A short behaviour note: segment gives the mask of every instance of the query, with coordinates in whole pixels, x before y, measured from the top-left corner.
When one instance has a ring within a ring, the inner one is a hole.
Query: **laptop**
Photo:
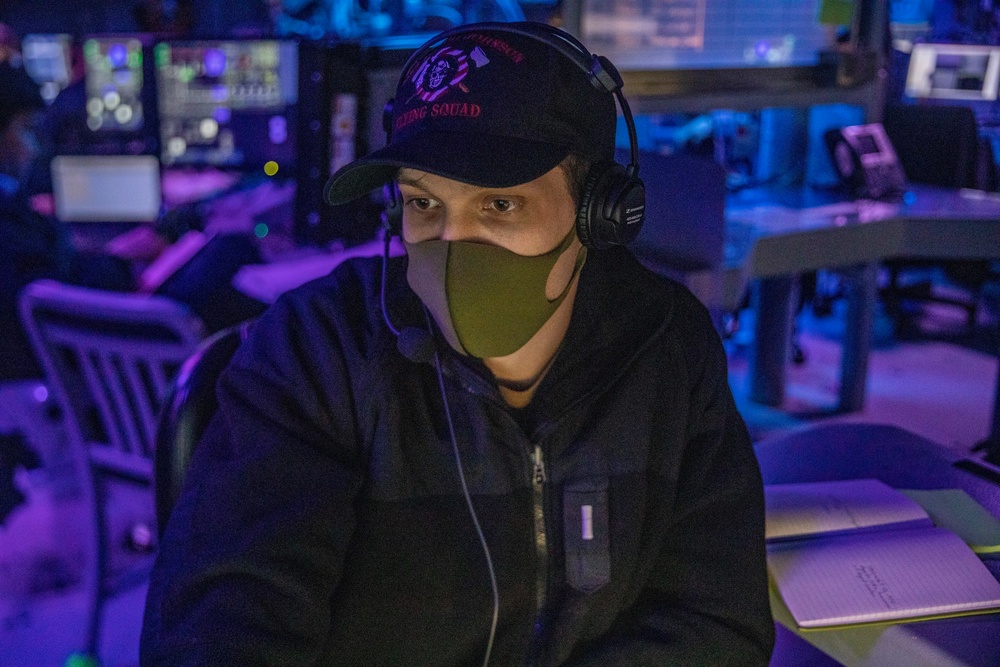
[[[155,221],[160,213],[162,201],[160,167],[158,157],[146,155],[120,156],[64,156],[56,156],[51,163],[52,184],[56,216],[62,221],[72,223],[149,223]]]

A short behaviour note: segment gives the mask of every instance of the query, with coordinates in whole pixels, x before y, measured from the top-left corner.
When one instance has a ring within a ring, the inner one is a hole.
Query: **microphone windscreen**
[[[414,363],[428,363],[434,358],[435,348],[432,336],[428,331],[414,327],[405,327],[400,331],[397,341],[397,348],[401,354]]]

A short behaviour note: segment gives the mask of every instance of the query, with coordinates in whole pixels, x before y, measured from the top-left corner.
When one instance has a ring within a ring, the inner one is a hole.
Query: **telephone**
[[[823,135],[834,166],[841,179],[851,190],[854,197],[861,198],[878,199],[900,195],[906,188],[906,177],[895,151],[881,123],[871,123],[829,130]]]

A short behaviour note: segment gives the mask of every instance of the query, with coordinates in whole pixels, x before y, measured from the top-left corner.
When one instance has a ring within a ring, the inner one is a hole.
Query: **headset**
[[[638,145],[634,120],[628,103],[621,91],[623,81],[617,69],[606,57],[592,54],[577,38],[547,24],[487,22],[466,26],[461,26],[444,31],[413,53],[402,68],[396,89],[403,83],[409,71],[435,48],[450,38],[486,30],[504,32],[526,37],[550,46],[572,62],[584,73],[595,88],[609,92],[614,96],[623,115],[630,143],[630,162],[626,167],[608,159],[591,165],[584,183],[576,216],[576,233],[585,247],[597,249],[629,244],[638,235],[644,218],[645,200],[645,187],[639,176]],[[398,234],[401,227],[403,205],[395,184],[389,184],[383,222],[390,234]],[[383,109],[383,124],[388,144],[391,138],[394,99],[390,99]]]

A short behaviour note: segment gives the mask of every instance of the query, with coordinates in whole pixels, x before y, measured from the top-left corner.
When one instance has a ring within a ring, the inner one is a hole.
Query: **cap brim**
[[[393,179],[399,168],[408,167],[482,187],[510,187],[531,181],[543,175],[558,165],[570,153],[567,147],[516,138],[442,131],[424,131],[375,151],[339,169],[326,184],[324,194],[326,201],[332,205],[344,204],[386,184]]]

